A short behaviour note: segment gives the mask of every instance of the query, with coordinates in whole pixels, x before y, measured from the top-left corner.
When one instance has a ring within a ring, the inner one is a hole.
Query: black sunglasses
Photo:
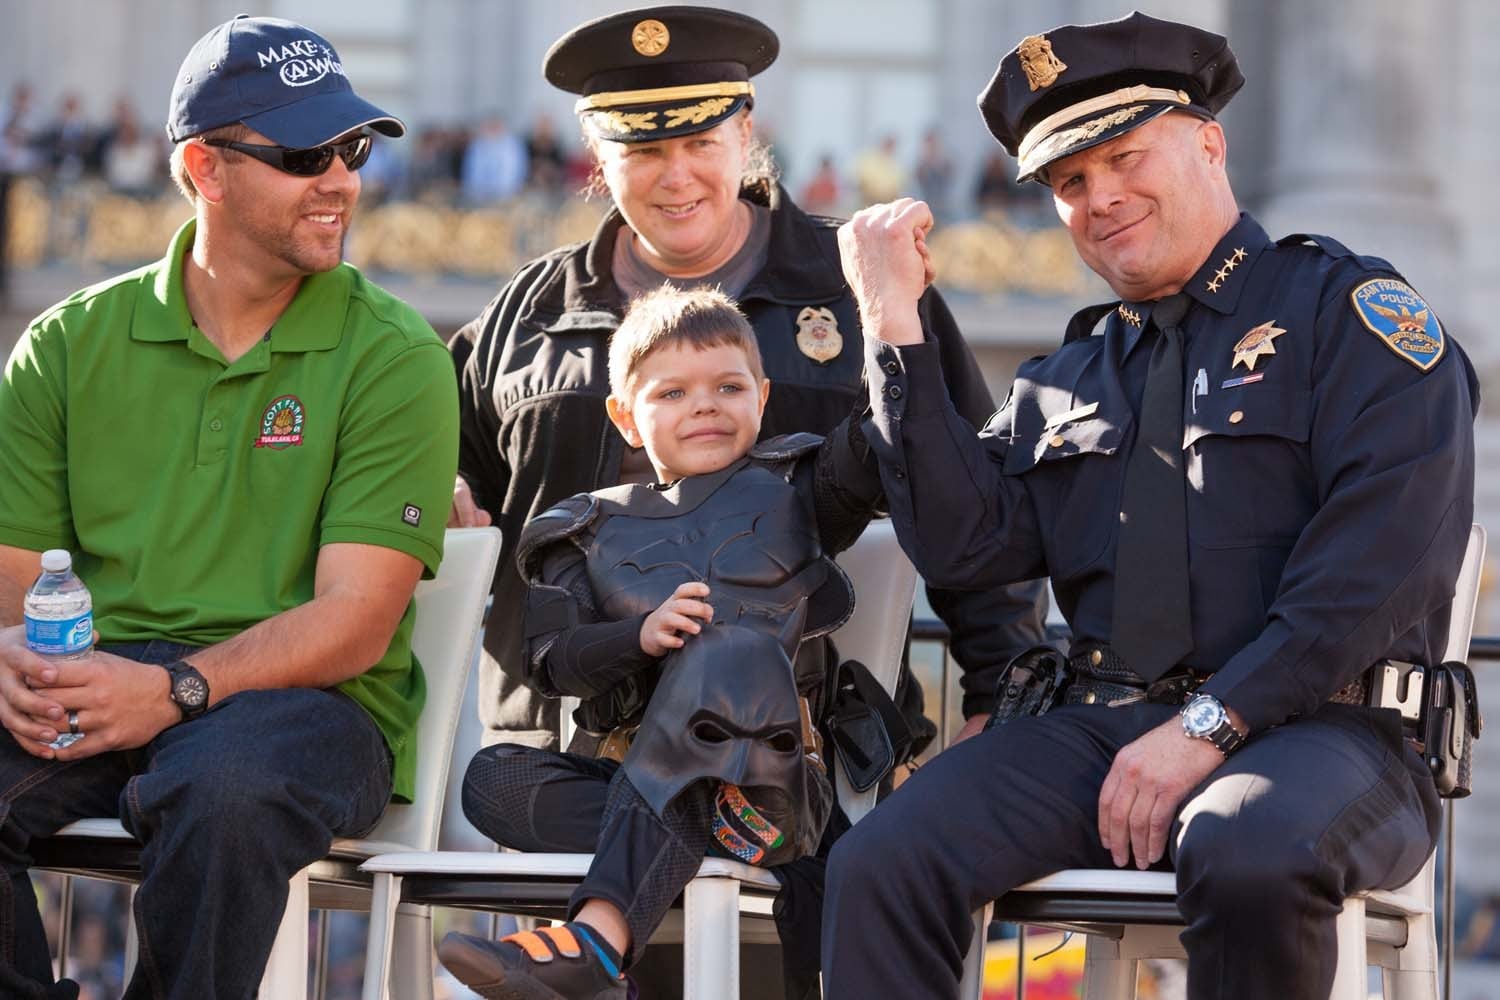
[[[205,145],[231,149],[249,156],[289,174],[300,176],[317,176],[326,172],[332,164],[335,155],[339,156],[350,171],[356,171],[367,161],[373,144],[371,135],[363,134],[346,141],[307,148],[292,148],[276,145],[259,145],[219,139],[203,139]]]

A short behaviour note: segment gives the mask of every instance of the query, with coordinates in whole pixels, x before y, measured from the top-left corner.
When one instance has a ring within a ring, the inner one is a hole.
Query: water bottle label
[[[42,655],[62,656],[73,655],[87,650],[92,641],[93,633],[92,614],[90,610],[75,617],[51,620],[25,617],[27,645],[35,652]]]

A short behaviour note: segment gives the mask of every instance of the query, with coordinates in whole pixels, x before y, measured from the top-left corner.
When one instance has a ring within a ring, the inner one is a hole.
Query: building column
[[[1327,234],[1358,252],[1387,257],[1451,324],[1463,310],[1458,272],[1458,233],[1440,195],[1434,150],[1440,123],[1432,97],[1453,91],[1454,61],[1445,54],[1452,25],[1424,6],[1399,0],[1325,0],[1314,4],[1269,0],[1264,12],[1274,20],[1268,85],[1274,93],[1269,180],[1262,221],[1274,238],[1294,231]]]

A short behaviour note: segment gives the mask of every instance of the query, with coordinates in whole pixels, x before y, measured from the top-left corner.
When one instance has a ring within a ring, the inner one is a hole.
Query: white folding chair
[[[371,877],[358,871],[360,862],[384,852],[435,849],[449,761],[469,669],[478,645],[484,604],[493,579],[500,549],[500,533],[494,528],[447,530],[443,561],[436,577],[416,587],[417,610],[411,645],[427,680],[427,701],[417,727],[418,762],[414,802],[390,805],[373,831],[365,838],[335,840],[329,855],[292,879],[288,902],[258,995],[263,1000],[286,1000],[307,995],[309,908],[366,909],[371,899]],[[66,874],[138,882],[140,846],[114,818],[77,821],[34,845],[37,868]],[[405,1000],[431,998],[433,989],[430,913],[426,906],[410,905],[391,917],[396,925],[385,947],[399,946],[402,958],[397,994]]]
[[[391,955],[392,915],[398,906],[416,901],[558,919],[565,916],[569,897],[588,870],[593,855],[459,852],[404,853],[373,857],[361,869],[374,875],[375,885],[364,985],[364,1000],[406,999],[389,980],[399,970]],[[739,948],[742,936],[741,920],[748,918],[745,940],[775,941],[770,911],[780,884],[766,870],[724,859],[708,858],[684,893],[681,925],[672,916],[653,940],[675,939],[684,941],[684,1000],[737,1000],[739,993]],[[842,657],[860,659],[890,691],[898,673],[916,585],[916,573],[900,549],[890,522],[873,522],[855,545],[838,559],[854,583],[857,598],[854,616],[833,636]],[[857,796],[841,780],[839,798],[853,821],[873,806],[874,790]]]
[[[1178,937],[1183,921],[1178,909],[1175,877],[1172,873],[1119,870],[1067,870],[1021,886],[992,904],[994,917],[1008,921],[1056,926],[1088,933],[1083,1000],[1134,1000],[1140,959],[1186,957]],[[1368,965],[1381,967],[1385,1000],[1437,1000],[1438,953],[1434,917],[1434,861],[1432,857],[1409,883],[1395,890],[1358,893],[1346,900],[1337,921],[1338,958],[1331,1000],[1368,1000]],[[1466,661],[1486,543],[1484,527],[1476,524],[1472,529],[1457,584],[1444,661]],[[965,975],[959,996],[976,1000],[982,992],[982,974]],[[991,912],[987,907],[981,927],[987,925]]]

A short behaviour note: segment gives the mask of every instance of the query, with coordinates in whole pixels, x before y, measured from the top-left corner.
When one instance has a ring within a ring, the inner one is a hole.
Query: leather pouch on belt
[[[1424,754],[1440,795],[1447,798],[1462,798],[1471,794],[1472,746],[1479,736],[1482,728],[1474,674],[1465,663],[1450,661],[1428,670],[1419,729],[1423,735]]]
[[[996,690],[996,705],[985,725],[986,730],[1018,718],[1044,714],[1058,703],[1070,676],[1067,658],[1051,646],[1039,645],[1030,648],[1015,656],[1002,671]]]
[[[576,730],[568,748],[568,752],[598,759],[610,759],[618,762],[622,762],[639,727],[638,723],[618,727],[606,733],[594,733],[580,728]]]
[[[855,791],[863,792],[876,784],[898,764],[904,762],[911,756],[913,735],[898,706],[865,666],[857,660],[847,660],[839,668],[839,686],[835,694],[829,726],[840,769]]]

